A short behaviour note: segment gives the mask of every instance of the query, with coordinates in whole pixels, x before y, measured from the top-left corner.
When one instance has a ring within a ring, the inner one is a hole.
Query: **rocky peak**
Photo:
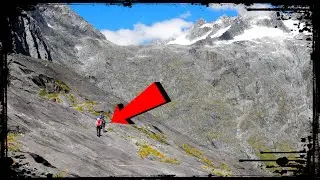
[[[201,26],[207,22],[202,18],[201,18],[196,22],[196,26]]]

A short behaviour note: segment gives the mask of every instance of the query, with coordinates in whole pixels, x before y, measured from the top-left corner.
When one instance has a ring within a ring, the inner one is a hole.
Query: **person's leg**
[[[98,130],[99,128],[99,138],[101,135],[101,126],[99,126]]]
[[[99,126],[96,126],[97,132],[97,136],[99,136]]]

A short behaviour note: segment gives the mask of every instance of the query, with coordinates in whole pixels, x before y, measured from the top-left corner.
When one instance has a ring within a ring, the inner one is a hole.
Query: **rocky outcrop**
[[[14,42],[13,51],[14,53],[18,53],[41,59],[50,60],[52,60],[51,53],[49,45],[46,40],[42,35],[42,29],[40,29],[38,22],[29,15],[25,13],[24,12],[23,16],[19,17],[17,23],[13,29],[13,38],[14,36],[13,44]]]

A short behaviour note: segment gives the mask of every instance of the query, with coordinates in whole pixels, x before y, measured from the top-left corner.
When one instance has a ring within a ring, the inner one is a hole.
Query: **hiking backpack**
[[[102,122],[102,121],[99,117],[96,122],[96,126],[101,126]]]

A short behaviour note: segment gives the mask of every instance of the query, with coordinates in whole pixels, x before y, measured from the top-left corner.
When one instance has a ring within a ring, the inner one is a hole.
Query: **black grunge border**
[[[0,177],[5,177],[5,169],[10,162],[7,156],[7,89],[8,83],[7,79],[8,75],[7,58],[7,54],[12,50],[11,41],[12,39],[10,31],[12,24],[8,22],[13,22],[22,10],[27,10],[38,4],[51,3],[99,3],[109,5],[121,5],[129,7],[137,3],[153,3],[158,4],[169,3],[184,3],[208,6],[209,3],[228,3],[250,5],[254,3],[270,3],[273,5],[280,5],[282,8],[272,9],[259,9],[262,11],[267,11],[271,10],[276,11],[281,11],[292,10],[298,12],[301,7],[310,7],[307,11],[311,12],[311,19],[313,32],[311,60],[313,63],[313,104],[312,137],[311,165],[310,163],[311,170],[309,174],[308,173],[309,178],[319,178],[320,174],[320,151],[318,135],[319,133],[319,117],[320,73],[319,29],[320,15],[320,2],[317,0],[12,0],[8,1],[2,1],[0,8],[0,88],[0,129],[1,127],[0,140],[1,144],[0,149]],[[260,10],[258,9],[247,9],[250,10]]]

